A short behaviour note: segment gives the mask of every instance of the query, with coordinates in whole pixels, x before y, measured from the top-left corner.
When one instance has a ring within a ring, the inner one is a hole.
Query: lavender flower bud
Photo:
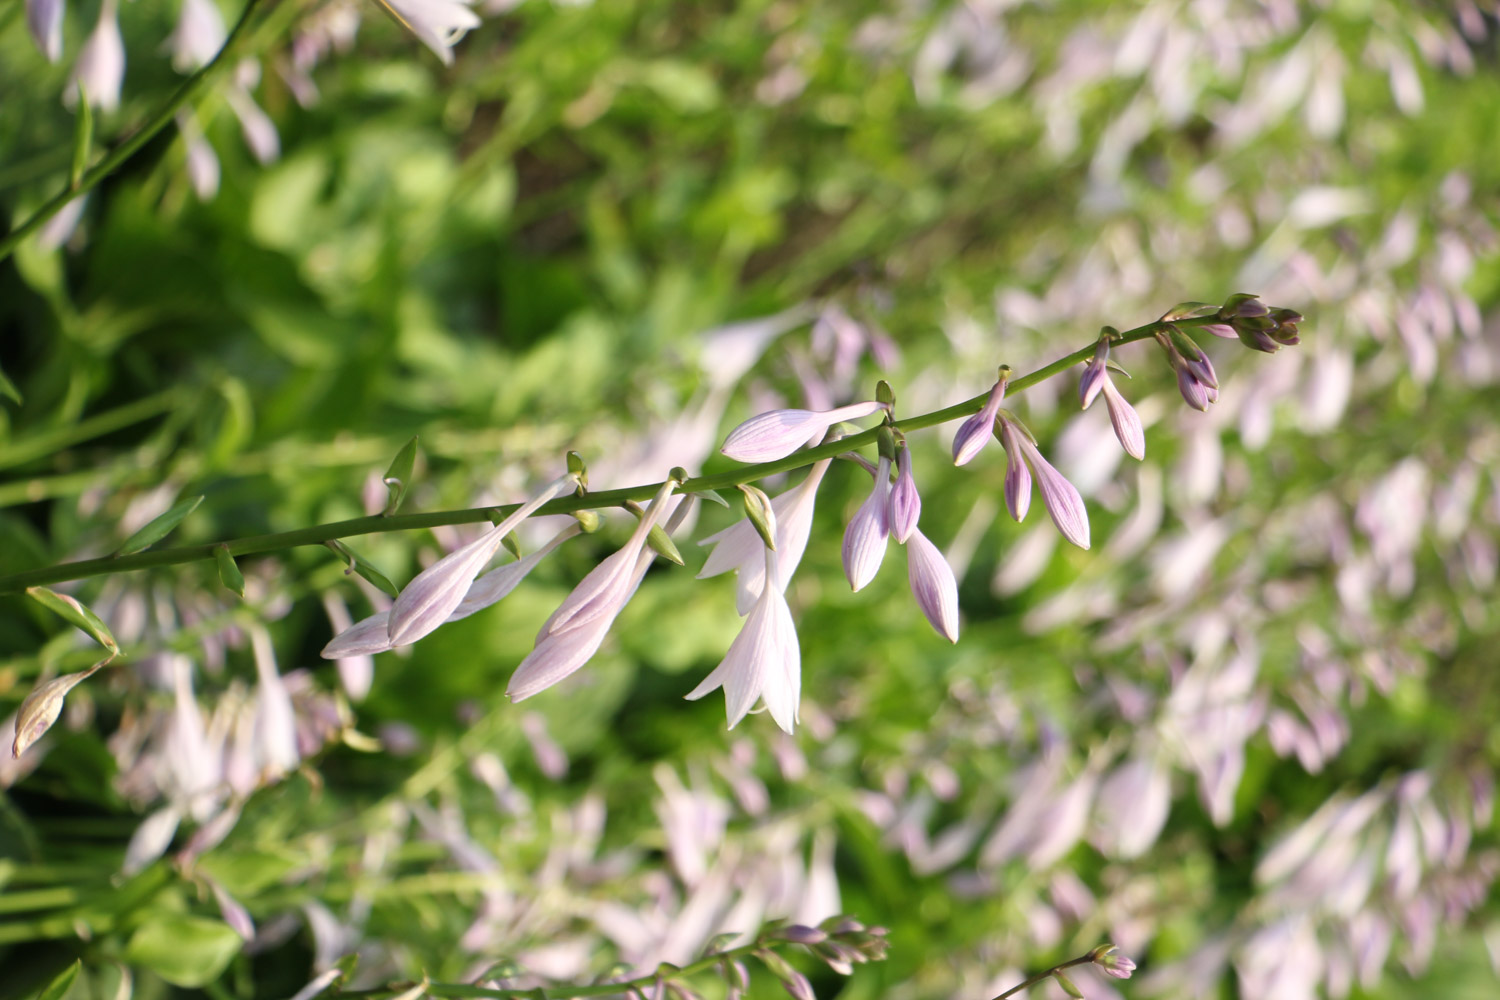
[[[834,424],[870,415],[882,409],[882,403],[872,400],[824,411],[793,409],[774,410],[755,416],[736,427],[727,438],[720,452],[733,459],[747,463],[767,462],[786,457],[804,446],[810,439],[821,434]]]
[[[1009,366],[1001,366],[999,377],[981,410],[961,425],[953,440],[952,450],[954,465],[961,466],[972,460],[987,443],[994,428],[1007,385],[1010,371]]]
[[[959,634],[957,581],[947,561],[937,547],[918,530],[914,530],[907,544],[909,581],[916,602],[934,629],[952,642],[956,642]]]
[[[921,508],[921,501],[912,471],[909,449],[903,442],[897,449],[896,456],[898,475],[889,495],[889,510],[888,517],[890,530],[898,543],[905,544],[917,527]]]
[[[848,525],[843,544],[843,560],[846,576],[853,590],[857,592],[869,583],[878,571],[885,553],[889,531],[888,507],[890,460],[882,457],[879,462],[872,492]]]

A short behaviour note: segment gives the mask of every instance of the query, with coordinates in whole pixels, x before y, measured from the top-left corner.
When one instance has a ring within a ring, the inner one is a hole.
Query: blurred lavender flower
[[[62,32],[65,0],[26,0],[26,18],[28,27],[38,48],[49,61],[55,63],[61,59],[63,44]]]
[[[182,0],[178,22],[168,42],[172,52],[172,66],[180,73],[188,73],[200,68],[212,60],[223,46],[227,36],[226,28],[221,13],[212,0]]]
[[[839,422],[868,416],[884,408],[882,403],[872,400],[824,411],[793,409],[774,410],[753,417],[732,430],[720,451],[728,457],[746,463],[769,462],[788,456]]]
[[[453,63],[452,47],[467,31],[479,26],[481,20],[470,8],[465,0],[377,0],[394,18],[439,57],[446,66]]]
[[[988,397],[981,410],[964,422],[955,435],[952,446],[953,461],[956,466],[962,466],[971,461],[988,442],[1005,393],[1009,375],[1009,367],[1001,366],[999,378],[992,388]]]
[[[248,59],[242,61],[236,68],[234,79],[224,92],[225,99],[240,123],[243,138],[258,162],[265,165],[278,158],[280,151],[279,135],[273,122],[255,101],[250,92],[260,81],[260,64],[254,60]]]
[[[206,139],[193,114],[185,108],[176,114],[176,122],[185,146],[185,164],[189,179],[200,201],[207,201],[213,198],[217,192],[220,180],[220,168],[217,156],[212,146]]]
[[[64,93],[64,100],[71,108],[77,102],[77,85],[81,85],[88,101],[106,113],[118,109],[126,61],[126,56],[118,22],[116,0],[103,0],[95,28],[80,51],[70,77],[70,85]]]
[[[1016,521],[1022,521],[1029,509],[1033,469],[1048,512],[1058,529],[1069,541],[1083,549],[1090,548],[1090,534],[1086,507],[1077,489],[1042,456],[1028,430],[1012,416],[1001,413],[995,430],[1007,454],[1007,469],[1005,479],[1005,494],[1008,507]]]
[[[853,590],[857,592],[869,583],[877,573],[885,554],[889,532],[888,515],[889,478],[891,459],[882,456],[879,461],[871,494],[857,511],[847,527],[843,542],[843,563],[847,578]]]

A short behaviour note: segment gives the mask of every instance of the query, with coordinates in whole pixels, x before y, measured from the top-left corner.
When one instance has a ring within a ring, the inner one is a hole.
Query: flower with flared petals
[[[1114,385],[1108,367],[1109,341],[1102,337],[1096,349],[1095,357],[1085,362],[1086,368],[1079,385],[1082,409],[1087,409],[1098,395],[1103,392],[1111,421],[1116,436],[1126,453],[1139,460],[1144,458],[1145,443],[1143,426],[1137,413]]]
[[[798,718],[800,691],[800,653],[795,628],[779,576],[774,551],[764,549],[765,583],[742,628],[719,665],[685,697],[694,701],[723,686],[725,693],[728,724],[731,729],[747,714],[758,699],[762,700],[777,725],[790,735]]]
[[[1086,550],[1091,544],[1086,508],[1076,488],[1043,457],[1027,430],[1013,417],[1003,414],[999,418],[997,433],[1007,453],[1007,468],[1005,478],[1005,493],[1007,504],[1015,520],[1022,521],[1029,509],[1033,471],[1040,487],[1044,504],[1058,529],[1070,542]]]
[[[889,495],[888,523],[890,531],[898,543],[905,544],[916,530],[921,511],[921,501],[912,471],[909,449],[904,442],[897,447],[896,458],[898,475]]]
[[[763,588],[765,577],[764,542],[747,517],[703,540],[698,544],[714,546],[697,577],[703,579],[733,570],[737,572],[737,610],[742,617],[752,609]],[[771,507],[774,514],[777,574],[783,585],[790,580],[800,562],[810,535],[817,490],[832,460],[824,459],[814,464],[805,480],[771,500]]]
[[[1000,377],[991,390],[989,396],[980,411],[963,423],[954,438],[952,448],[954,465],[961,466],[971,461],[988,442],[1005,393],[1008,380],[1008,369],[1002,367]]]
[[[914,529],[906,545],[910,586],[918,606],[936,631],[954,643],[959,636],[957,582],[952,570],[942,553],[920,530]]]
[[[728,436],[721,450],[724,455],[741,462],[754,463],[773,461],[790,455],[837,423],[868,416],[884,408],[884,404],[877,401],[867,401],[824,411],[797,409],[774,410],[753,417],[735,428]]]
[[[889,532],[888,522],[891,460],[883,456],[879,460],[872,492],[850,521],[843,540],[843,562],[847,578],[853,590],[857,592],[869,583],[877,573],[885,554]]]
[[[626,545],[605,560],[586,576],[542,626],[534,649],[517,668],[508,685],[507,694],[516,702],[532,696],[570,676],[595,654],[618,614],[630,600],[656,553],[645,546],[651,529],[669,512],[668,533],[677,526],[690,508],[671,492],[678,484],[670,479],[661,486]]]

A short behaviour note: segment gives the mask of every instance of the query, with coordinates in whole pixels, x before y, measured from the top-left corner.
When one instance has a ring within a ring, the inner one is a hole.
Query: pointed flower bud
[[[872,491],[848,525],[843,543],[843,560],[846,576],[853,590],[857,592],[869,583],[877,573],[886,551],[889,528],[888,517],[890,460],[882,457],[879,462]]]
[[[1116,945],[1108,944],[1095,949],[1090,956],[1093,963],[1098,966],[1109,976],[1119,979],[1128,979],[1137,967],[1136,963],[1128,957],[1118,954]]]
[[[1014,518],[1021,522],[1029,508],[1032,472],[1036,476],[1044,504],[1060,533],[1072,543],[1087,550],[1091,545],[1086,507],[1076,488],[1043,457],[1029,433],[1013,416],[1002,414],[999,423],[1000,437],[1007,453],[1006,500]]]
[[[905,544],[916,530],[921,511],[921,500],[913,477],[909,449],[903,441],[898,447],[896,454],[898,473],[896,481],[890,492],[888,517],[890,530],[898,543]]]
[[[920,530],[914,529],[906,545],[910,586],[918,606],[936,631],[953,642],[957,642],[959,633],[957,581],[945,557]]]
[[[955,435],[952,447],[953,461],[956,466],[965,465],[974,458],[989,440],[1005,393],[1010,371],[1008,366],[1001,366],[999,379],[991,389],[989,396],[980,411],[963,423]]]
[[[1138,414],[1113,384],[1108,364],[1109,344],[1107,336],[1101,336],[1094,358],[1086,362],[1086,370],[1080,381],[1080,395],[1083,409],[1087,409],[1100,392],[1104,393],[1111,421],[1117,438],[1126,452],[1138,460],[1143,459],[1145,448],[1144,431]],[[1106,335],[1112,328],[1105,327]]]
[[[1185,402],[1194,408],[1203,411],[1218,398],[1218,382],[1211,362],[1198,346],[1176,326],[1168,324],[1164,330],[1158,330],[1155,335],[1158,344],[1166,351],[1169,361],[1177,376],[1179,390]]]
[[[571,473],[553,481],[541,493],[477,539],[440,560],[417,576],[397,598],[390,612],[388,636],[391,646],[407,645],[428,634],[445,622],[464,598],[479,571],[494,557],[506,535],[543,504],[564,490],[572,487],[575,481]]]
[[[721,451],[730,458],[747,463],[757,463],[777,460],[793,453],[837,423],[871,415],[883,408],[880,402],[872,400],[824,411],[789,409],[770,411],[751,418],[737,427],[729,434]]]

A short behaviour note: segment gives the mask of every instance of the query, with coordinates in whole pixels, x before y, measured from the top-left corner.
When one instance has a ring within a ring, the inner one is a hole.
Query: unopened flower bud
[[[800,449],[811,439],[821,434],[834,424],[870,415],[884,408],[880,402],[873,400],[825,411],[794,409],[775,410],[755,416],[736,427],[727,438],[720,452],[733,459],[747,463],[769,462],[785,457]]]
[[[1108,944],[1095,949],[1090,956],[1093,963],[1098,966],[1109,976],[1119,979],[1128,979],[1137,968],[1136,963],[1128,957],[1118,954],[1115,944]]]

